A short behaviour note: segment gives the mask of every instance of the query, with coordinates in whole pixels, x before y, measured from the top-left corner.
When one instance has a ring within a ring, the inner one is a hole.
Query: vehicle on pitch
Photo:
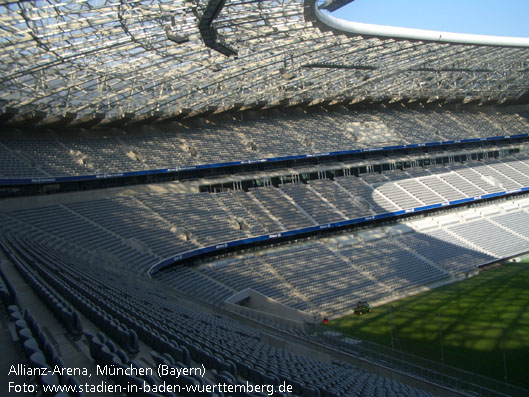
[[[354,314],[357,314],[362,315],[365,313],[372,312],[372,310],[369,305],[367,301],[359,301],[357,304],[356,308],[354,310]]]

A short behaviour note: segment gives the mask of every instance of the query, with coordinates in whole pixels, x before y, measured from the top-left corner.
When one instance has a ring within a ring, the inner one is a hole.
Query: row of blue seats
[[[89,290],[83,289],[75,289],[63,281],[56,275],[46,269],[38,260],[43,258],[29,258],[26,253],[26,258],[30,260],[34,268],[42,279],[45,280],[63,296],[81,311],[84,315],[104,332],[112,337],[126,350],[128,354],[134,356],[139,352],[138,338],[134,330],[130,329],[115,317],[116,312],[112,310],[109,302],[102,296],[91,294]],[[11,243],[17,246],[13,241]]]
[[[83,328],[78,312],[73,309],[71,305],[38,277],[35,276],[34,272],[25,265],[11,250],[4,248],[4,251],[26,282],[46,305],[66,329],[73,339],[79,339],[82,334]],[[23,257],[26,253],[17,250],[17,253]]]
[[[95,335],[88,333],[84,333],[89,343],[90,355],[98,365],[108,368],[112,367],[126,369],[132,367],[138,369],[142,367],[129,358],[124,351],[116,347],[114,343],[108,339],[105,335],[99,332]],[[156,394],[143,391],[144,382],[150,385],[155,385],[160,384],[158,380],[149,374],[145,374],[138,376],[116,373],[114,371],[109,376],[116,384],[121,386],[125,389],[129,390],[127,396],[156,396]],[[174,393],[170,392],[161,394],[166,397],[175,397]],[[137,385],[137,390],[133,389],[128,385]]]
[[[75,377],[68,375],[61,370],[67,369],[62,360],[57,353],[28,309],[21,313],[19,307],[12,304],[9,308],[10,319],[15,322],[16,332],[23,350],[33,368],[46,368],[47,372],[44,374],[40,373],[35,380],[39,384],[43,387],[47,386],[70,386],[78,390],[79,384]],[[56,393],[49,391],[46,393],[43,388],[42,395],[46,397],[50,396],[61,397],[69,396],[72,397],[80,397],[85,395],[82,392]],[[59,369],[62,375],[55,373],[54,369]]]
[[[48,370],[45,375],[39,372],[39,376],[33,376],[29,383],[37,383],[42,386],[62,385],[64,386],[68,385],[73,386],[79,385],[76,378],[67,374],[62,371],[66,368],[62,360],[42,330],[35,318],[33,317],[28,309],[21,311],[16,292],[14,288],[1,268],[0,269],[0,293],[2,302],[7,309],[9,316],[9,320],[15,323],[16,334],[21,347],[29,363],[32,368],[45,368]],[[69,396],[72,397],[80,397],[85,395],[79,392],[75,393],[55,393],[49,392],[45,394],[43,390],[42,395],[46,397],[50,396],[61,397]],[[60,369],[61,376],[54,373],[53,369]]]
[[[5,307],[9,307],[11,305],[18,305],[18,301],[16,295],[16,293],[13,287],[5,275],[3,271],[0,266],[0,298],[5,306]]]

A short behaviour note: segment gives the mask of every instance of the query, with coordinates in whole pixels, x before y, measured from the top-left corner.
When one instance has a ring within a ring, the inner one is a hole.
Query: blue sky
[[[352,21],[404,27],[463,33],[483,34],[505,36],[529,37],[529,0],[356,0],[331,15]]]

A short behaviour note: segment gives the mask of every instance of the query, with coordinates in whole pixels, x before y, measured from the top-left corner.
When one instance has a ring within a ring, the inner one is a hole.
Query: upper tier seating
[[[178,131],[145,135],[138,134],[95,137],[62,137],[44,134],[38,139],[22,139],[0,138],[0,178],[7,178],[71,176],[159,169],[306,154],[313,154],[356,149],[485,137],[504,136],[529,133],[529,122],[517,114],[465,111],[408,109],[404,111],[387,109],[382,111],[334,111],[305,114],[301,117],[293,115],[274,116],[250,121],[206,126]]]

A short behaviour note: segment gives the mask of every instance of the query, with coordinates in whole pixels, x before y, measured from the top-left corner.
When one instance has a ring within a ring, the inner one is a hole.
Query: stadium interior
[[[527,396],[529,384],[511,384],[502,373],[494,380],[440,363],[427,363],[410,354],[344,335],[322,324],[354,313],[358,302],[367,301],[373,308],[472,277],[529,253],[529,46],[492,43],[463,43],[362,35],[327,25],[318,15],[338,9],[351,1],[133,0],[67,0],[7,1],[0,3],[0,276],[2,356],[0,362],[2,396],[15,385],[27,385],[27,395],[63,396],[106,395],[311,396]],[[10,372],[16,366],[50,369],[44,374]],[[136,369],[132,373],[100,372],[96,368]],[[180,376],[159,373],[160,366],[174,369]],[[204,368],[205,374],[182,373],[191,368]],[[273,392],[258,389],[257,385],[273,385]],[[97,383],[108,387],[103,391],[93,389]]]

